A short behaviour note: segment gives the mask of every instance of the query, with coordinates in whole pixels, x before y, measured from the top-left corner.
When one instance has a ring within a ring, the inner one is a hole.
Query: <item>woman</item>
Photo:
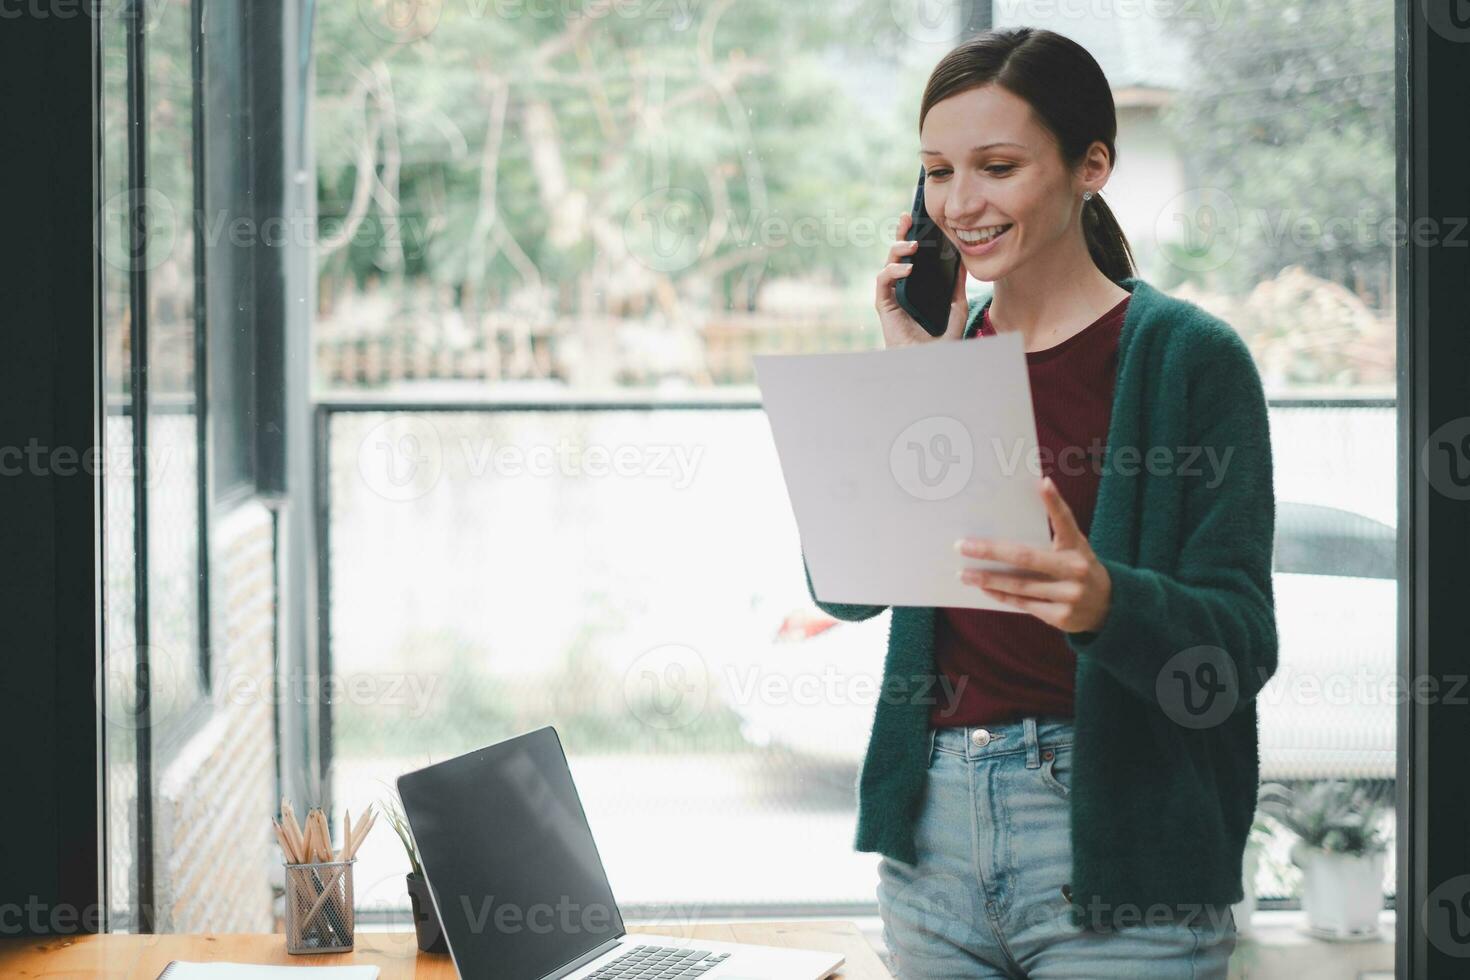
[[[858,850],[881,852],[878,895],[887,943],[902,977],[1224,978],[1237,935],[1230,904],[1242,898],[1241,857],[1255,806],[1259,764],[1254,697],[1275,670],[1277,643],[1270,571],[1274,516],[1271,454],[1263,389],[1248,350],[1231,327],[1135,278],[1128,243],[1100,195],[1116,159],[1114,106],[1104,74],[1083,47],[1051,31],[1019,29],[982,34],[948,53],[929,78],[919,118],[928,212],[964,256],[947,332],[933,339],[895,302],[894,285],[914,244],[895,241],[877,281],[877,305],[887,346],[950,342],[1014,331],[1022,336],[1030,373],[1052,546],[1043,550],[1005,541],[959,541],[961,577],[1003,604],[1007,611],[894,607],[883,689],[859,783]],[[841,619],[868,619],[883,606],[818,603]],[[966,304],[966,275],[995,284],[990,301]],[[963,558],[998,560],[1021,571],[984,570]]]

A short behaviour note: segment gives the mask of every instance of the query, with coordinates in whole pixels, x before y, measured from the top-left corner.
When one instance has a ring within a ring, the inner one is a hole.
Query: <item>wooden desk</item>
[[[294,956],[286,953],[283,935],[213,934],[191,935],[92,935],[61,938],[0,940],[0,977],[95,977],[122,980],[154,980],[171,960],[209,961],[213,960],[286,965],[329,965],[374,964],[380,967],[380,980],[450,980],[457,975],[448,955],[419,955],[413,933],[359,933],[352,953]],[[843,954],[847,960],[836,976],[849,980],[891,980],[891,975],[853,923],[846,921],[816,921],[808,922],[739,922],[687,926],[629,927],[629,933],[647,932],[767,945],[829,950]]]

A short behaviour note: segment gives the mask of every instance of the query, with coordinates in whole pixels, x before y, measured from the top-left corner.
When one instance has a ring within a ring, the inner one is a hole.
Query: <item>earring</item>
[[[1089,191],[1084,192],[1081,199],[1085,202],[1090,200],[1093,196],[1093,192]]]

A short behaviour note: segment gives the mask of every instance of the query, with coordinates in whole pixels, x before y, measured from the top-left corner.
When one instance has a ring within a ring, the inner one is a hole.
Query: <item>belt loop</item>
[[[934,751],[937,734],[937,728],[930,727],[928,730],[928,753],[926,759],[926,769],[932,768],[934,756]]]
[[[1024,740],[1026,751],[1026,768],[1031,769],[1039,768],[1040,764],[1039,743],[1037,732],[1037,719],[1033,716],[1026,716],[1023,720]]]

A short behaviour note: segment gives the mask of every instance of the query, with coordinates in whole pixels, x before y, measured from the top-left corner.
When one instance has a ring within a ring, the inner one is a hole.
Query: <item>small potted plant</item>
[[[428,953],[448,953],[447,943],[439,923],[423,872],[417,845],[402,806],[396,795],[389,795],[383,803],[382,809],[406,851],[412,870],[406,877],[408,895],[410,899],[419,949]]]
[[[1339,941],[1378,938],[1383,896],[1382,891],[1387,842],[1379,830],[1379,821],[1389,805],[1384,791],[1346,780],[1329,780],[1306,784],[1295,791],[1277,783],[1262,786],[1259,807],[1298,836],[1291,849],[1291,861],[1303,870],[1303,903],[1307,916],[1307,932],[1320,938]]]

